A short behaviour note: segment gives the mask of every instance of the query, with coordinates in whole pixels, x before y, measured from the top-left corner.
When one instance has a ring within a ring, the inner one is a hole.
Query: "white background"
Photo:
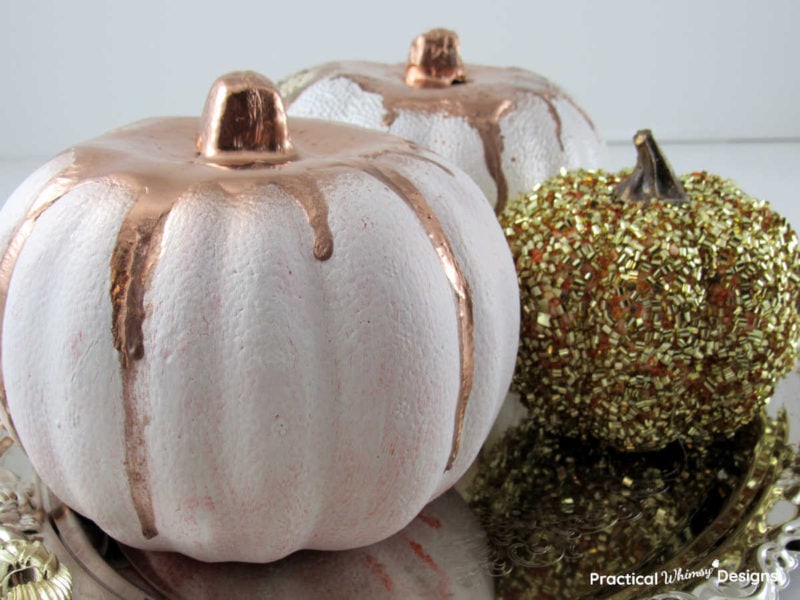
[[[200,113],[208,86],[218,75],[230,70],[253,68],[276,80],[298,69],[324,61],[351,58],[404,62],[412,36],[441,25],[459,31],[466,62],[527,67],[546,75],[570,91],[593,116],[600,131],[610,140],[630,139],[636,129],[650,126],[660,139],[800,138],[800,80],[798,76],[800,4],[794,0],[672,0],[668,2],[573,0],[555,2],[502,0],[464,1],[409,0],[405,2],[300,0],[276,2],[138,0],[134,2],[63,0],[0,0],[0,157],[50,155],[71,144],[121,124],[149,116]]]
[[[466,62],[527,67],[546,75],[567,89],[586,109],[611,145],[609,166],[617,168],[634,160],[628,143],[636,129],[650,126],[668,151],[677,172],[708,169],[737,180],[751,194],[769,199],[800,230],[800,78],[799,1],[675,0],[668,2],[574,0],[555,3],[507,0],[447,2],[416,0],[398,3],[304,0],[283,3],[140,0],[133,2],[0,0],[0,203],[29,171],[62,148],[140,118],[170,114],[200,114],[210,82],[228,70],[255,69],[277,80],[301,68],[329,60],[362,59],[404,62],[411,38],[431,27],[443,26],[459,31]],[[800,575],[795,572],[795,585],[780,598],[800,600]]]

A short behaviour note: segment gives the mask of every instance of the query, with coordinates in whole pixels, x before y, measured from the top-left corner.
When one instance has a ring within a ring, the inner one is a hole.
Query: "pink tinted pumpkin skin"
[[[522,68],[463,64],[460,53],[460,42],[455,32],[437,29],[418,36],[412,43],[407,64],[391,64],[363,61],[334,61],[308,68],[288,77],[280,86],[290,101],[289,113],[296,116],[329,119],[388,132],[410,140],[437,153],[462,169],[474,179],[498,214],[507,201],[529,192],[537,184],[564,169],[597,168],[605,161],[607,150],[587,113],[565,91],[543,76]]]
[[[343,549],[374,543],[399,531],[430,501],[452,486],[475,457],[492,424],[510,382],[516,352],[519,313],[516,277],[505,238],[479,190],[465,174],[401,140],[357,128],[290,118],[293,158],[285,164],[227,168],[196,158],[195,134],[203,125],[194,118],[152,119],[120,129],[61,154],[21,185],[0,213],[0,247],[3,253],[2,371],[7,424],[15,431],[42,480],[62,500],[125,544],[151,550],[178,551],[202,560],[267,562],[304,548]],[[451,265],[457,264],[471,294],[471,374],[462,419],[458,413],[465,384],[464,319]]]
[[[332,600],[348,600],[352,598],[368,598],[372,600],[411,599],[431,599],[488,600],[494,598],[494,583],[487,566],[487,540],[476,519],[459,495],[451,490],[429,505],[404,529],[388,539],[367,547],[337,552],[300,551],[280,561],[265,565],[202,563],[177,554],[153,553],[129,549],[124,550],[137,572],[164,595],[177,600],[203,600],[223,597],[232,600],[249,600],[253,598],[271,598],[277,600],[313,600],[323,597]]]

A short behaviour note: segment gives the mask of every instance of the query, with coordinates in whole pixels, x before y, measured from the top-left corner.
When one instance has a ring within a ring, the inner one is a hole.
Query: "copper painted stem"
[[[409,87],[428,88],[442,88],[466,81],[460,50],[460,42],[458,36],[455,32],[444,29],[434,29],[416,37],[411,46],[405,76],[405,82]]]
[[[228,73],[214,82],[207,98],[197,142],[197,147],[202,158],[208,162],[224,166],[241,167],[259,164],[280,164],[296,158],[290,139],[283,102],[274,84],[263,75],[250,71]]]
[[[617,185],[615,192],[619,199],[649,204],[653,199],[678,205],[685,203],[687,199],[686,192],[665,157],[656,143],[650,130],[645,129],[637,132],[633,139],[637,152],[637,163],[635,168],[629,176]]]

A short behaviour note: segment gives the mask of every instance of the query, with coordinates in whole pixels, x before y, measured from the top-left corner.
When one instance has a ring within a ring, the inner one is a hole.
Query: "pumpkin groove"
[[[442,268],[455,296],[458,330],[460,362],[460,385],[455,417],[455,425],[451,451],[447,464],[446,471],[451,468],[459,452],[467,406],[473,383],[474,373],[474,324],[471,292],[469,285],[455,256],[450,243],[435,215],[422,194],[409,180],[393,170],[383,167],[372,168],[364,167],[365,171],[394,191],[415,213],[431,242],[442,264]]]
[[[552,132],[529,132],[536,137],[554,136],[560,157],[547,169],[552,173],[575,160],[568,157],[562,112],[566,105],[578,114],[568,117],[568,130],[581,120],[595,140],[587,141],[579,162],[596,161],[600,144],[594,124],[588,115],[572,98],[543,76],[520,68],[503,68],[462,63],[457,33],[444,29],[435,29],[417,37],[412,43],[407,64],[386,64],[363,61],[346,61],[328,62],[289,77],[281,84],[292,115],[336,120],[364,125],[389,131],[420,142],[436,130],[425,145],[458,163],[456,151],[468,141],[451,137],[442,126],[445,120],[461,119],[479,137],[485,168],[495,186],[494,194],[484,189],[498,215],[509,198],[522,191],[514,181],[510,187],[506,170],[516,179],[520,174],[510,173],[517,167],[503,166],[503,155],[507,146],[501,122],[512,112],[532,109],[520,107],[524,103],[542,103],[552,124]],[[412,125],[395,123],[402,114],[431,117],[418,132]],[[383,112],[379,123],[370,121],[374,95],[380,99]],[[348,83],[358,87],[360,94],[353,95],[342,86]],[[516,155],[512,162],[524,157]]]
[[[177,550],[205,560],[272,560],[304,547],[335,549],[371,543],[401,528],[427,502],[449,488],[475,454],[510,382],[518,311],[492,309],[498,301],[509,310],[517,301],[513,267],[501,232],[474,184],[462,172],[437,163],[404,140],[337,124],[292,119],[292,158],[284,163],[217,163],[193,149],[200,120],[193,118],[149,119],[70,149],[7,205],[19,224],[4,234],[7,246],[0,268],[0,327],[5,322],[5,379],[14,412],[34,465],[57,496],[123,542],[148,548]],[[56,333],[50,346],[31,346],[24,336],[43,322]],[[85,427],[96,427],[106,449],[101,456],[86,436]],[[254,516],[246,531],[231,519],[231,511]],[[52,263],[52,283],[36,269]],[[46,296],[40,320],[32,299]],[[473,308],[472,280],[483,283]],[[494,267],[508,256],[506,271]],[[249,535],[248,547],[233,543]]]

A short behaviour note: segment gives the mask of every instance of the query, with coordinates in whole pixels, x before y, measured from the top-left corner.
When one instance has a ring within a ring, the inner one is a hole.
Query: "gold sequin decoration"
[[[64,565],[60,563],[56,556],[45,548],[41,541],[30,539],[10,528],[0,526],[0,593],[2,598],[10,600],[71,600],[73,586],[71,574]]]
[[[680,178],[690,200],[679,205],[653,199],[650,203],[624,202],[614,196],[614,186],[626,175],[594,171],[561,172],[528,194],[510,202],[500,217],[516,263],[522,302],[521,341],[514,384],[538,425],[568,435],[592,435],[624,450],[658,449],[677,439],[707,442],[721,435],[728,436],[752,420],[774,391],[776,381],[796,363],[800,338],[800,256],[795,231],[766,202],[749,197],[728,180],[700,171]]]

